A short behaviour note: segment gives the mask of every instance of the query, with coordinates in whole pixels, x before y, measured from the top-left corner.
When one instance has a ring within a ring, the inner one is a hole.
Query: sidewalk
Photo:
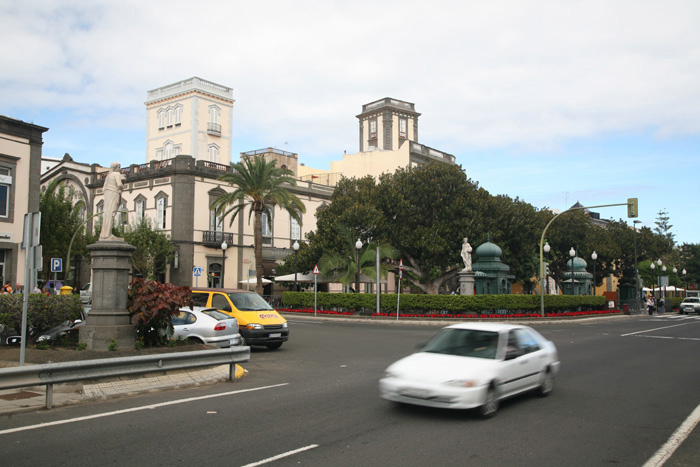
[[[217,367],[169,372],[156,376],[127,377],[90,384],[77,383],[54,385],[53,407],[69,405],[121,396],[126,396],[169,389],[175,389],[212,383],[227,380],[229,375],[229,365],[221,365]],[[8,414],[45,409],[46,405],[46,386],[31,387],[0,391],[0,416]],[[236,379],[244,376],[248,371],[236,364]]]

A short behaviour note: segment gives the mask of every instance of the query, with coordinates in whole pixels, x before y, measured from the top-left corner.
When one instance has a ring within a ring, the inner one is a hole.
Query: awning
[[[240,284],[257,284],[257,278],[255,277],[251,277],[250,279],[244,280],[239,281]],[[262,282],[263,284],[267,284],[271,283],[271,281],[265,278],[262,278]]]

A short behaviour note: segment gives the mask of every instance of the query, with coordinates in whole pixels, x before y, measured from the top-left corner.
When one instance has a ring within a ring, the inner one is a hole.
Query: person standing
[[[663,296],[661,297],[660,298],[658,304],[658,313],[659,315],[664,314],[665,310],[665,301]]]
[[[0,293],[5,294],[10,294],[14,291],[13,290],[11,286],[11,281],[6,281],[6,282],[2,288],[0,288]]]
[[[655,303],[653,295],[650,295],[647,299],[647,305],[648,313],[649,315],[653,315],[655,310]]]

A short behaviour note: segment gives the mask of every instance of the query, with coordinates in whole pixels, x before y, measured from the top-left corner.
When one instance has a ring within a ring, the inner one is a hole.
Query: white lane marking
[[[254,467],[275,461],[280,459],[286,457],[305,451],[318,447],[320,445],[314,444],[294,450],[290,451],[253,463],[248,464],[241,467]]]
[[[689,340],[700,341],[700,338],[696,338],[678,337],[658,336],[649,336],[639,335],[635,337],[646,338],[660,339],[679,340]]]
[[[663,465],[673,454],[676,450],[685,440],[693,430],[700,420],[700,404],[688,417],[671,436],[668,440],[655,454],[655,455],[646,462],[643,467],[658,467]]]
[[[621,335],[621,337],[645,333],[665,329],[692,324],[696,324],[694,323],[682,323],[680,324],[679,324],[668,326],[661,327],[648,330],[635,332]]]
[[[40,424],[8,429],[0,431],[1,435],[60,425],[82,421],[106,417],[128,413],[158,408],[173,405],[214,398],[255,391],[279,387],[288,385],[290,383],[283,383],[281,384],[273,385],[262,387],[232,391],[224,393],[182,399],[155,404],[103,413],[63,420],[42,423]]]

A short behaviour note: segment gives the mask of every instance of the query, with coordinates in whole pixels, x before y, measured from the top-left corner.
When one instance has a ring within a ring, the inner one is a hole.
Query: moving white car
[[[700,298],[694,297],[687,297],[682,302],[679,307],[680,314],[693,313],[700,314]]]
[[[173,331],[173,337],[177,339],[178,337],[184,339],[205,344],[212,344],[223,348],[240,345],[241,339],[237,320],[226,314],[212,308],[199,307],[195,307],[190,308],[186,307],[180,309],[179,312],[172,317]]]
[[[556,346],[532,328],[516,324],[496,323],[461,323],[443,328],[419,351],[390,365],[379,383],[381,397],[394,402],[442,408],[469,409],[477,408],[481,416],[488,417],[494,415],[499,407],[499,401],[530,390],[537,390],[540,395],[547,396],[553,389],[555,376],[560,367]]]

